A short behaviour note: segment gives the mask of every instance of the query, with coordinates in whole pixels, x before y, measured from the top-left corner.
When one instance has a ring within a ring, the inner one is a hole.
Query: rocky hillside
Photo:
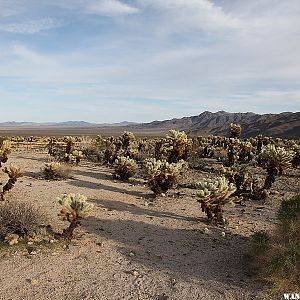
[[[300,138],[300,112],[293,113],[289,112],[286,112],[278,114],[264,114],[262,115],[249,112],[247,113],[230,113],[223,111],[221,111],[214,113],[206,111],[197,116],[187,117],[176,119],[161,121],[154,121],[154,122],[137,125],[131,128],[142,129],[173,129],[184,130],[190,134],[197,135],[213,134],[218,135],[228,135],[228,127],[230,123],[237,123],[241,124],[243,129],[242,136],[247,137],[255,136],[261,134],[277,137],[296,138]]]

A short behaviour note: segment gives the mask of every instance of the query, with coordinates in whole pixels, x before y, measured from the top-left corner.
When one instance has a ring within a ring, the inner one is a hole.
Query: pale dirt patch
[[[57,216],[61,206],[57,203],[56,197],[63,193],[76,192],[85,194],[95,206],[92,216],[82,221],[82,227],[75,232],[75,239],[70,247],[64,250],[61,244],[53,248],[45,247],[30,259],[26,254],[26,250],[0,251],[0,299],[6,300],[61,299],[108,299],[213,299],[263,299],[261,292],[261,285],[248,275],[245,256],[249,242],[249,236],[259,229],[272,230],[276,221],[275,214],[279,198],[288,198],[300,190],[299,177],[282,176],[277,182],[274,188],[285,195],[272,196],[273,203],[246,202],[246,207],[242,206],[227,209],[226,214],[230,219],[230,225],[225,229],[207,225],[205,219],[194,196],[195,190],[185,188],[171,191],[169,197],[161,197],[152,202],[151,192],[144,185],[143,180],[137,178],[127,183],[116,181],[111,177],[111,169],[84,161],[79,167],[74,167],[74,178],[64,181],[47,181],[40,178],[42,165],[48,158],[47,154],[22,152],[11,155],[10,159],[24,170],[25,174],[6,198],[10,201],[18,200],[34,202],[47,216],[48,221],[56,230],[61,231],[67,224],[60,221]],[[189,171],[184,180],[191,175],[191,180],[205,176],[204,172]],[[208,234],[201,233],[206,226],[209,230]],[[32,279],[37,280],[37,284],[32,285]],[[222,231],[227,233],[222,238]]]

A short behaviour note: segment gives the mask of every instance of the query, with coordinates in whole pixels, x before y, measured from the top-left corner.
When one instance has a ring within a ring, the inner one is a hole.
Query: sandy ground
[[[113,179],[109,168],[84,161],[79,167],[74,167],[74,178],[64,181],[47,181],[41,178],[41,169],[48,156],[42,153],[13,153],[10,160],[21,166],[25,174],[6,198],[10,201],[31,201],[47,215],[48,221],[56,230],[61,230],[68,225],[57,218],[60,207],[55,198],[63,193],[76,192],[85,194],[95,206],[93,213],[87,219],[83,220],[82,225],[76,232],[74,241],[64,248],[62,244],[45,246],[36,250],[37,254],[29,257],[25,246],[0,250],[0,299],[6,300],[63,299],[79,300],[84,299],[160,299],[210,299],[271,299],[263,297],[261,284],[249,275],[245,257],[249,244],[249,236],[259,229],[271,230],[276,222],[275,215],[278,199],[287,198],[300,191],[299,178],[295,171],[281,177],[276,183],[274,189],[283,194],[271,196],[269,203],[249,202],[242,206],[227,209],[226,214],[230,219],[230,225],[225,229],[207,225],[194,195],[196,190],[184,188],[171,191],[168,197],[161,197],[152,202],[151,193],[141,179],[136,178],[127,184]],[[186,181],[191,177],[195,179],[208,175],[202,172],[191,171],[182,178]],[[208,234],[201,233],[206,226],[210,229]],[[37,285],[32,285],[32,279],[39,281]],[[222,231],[227,232],[224,238]]]

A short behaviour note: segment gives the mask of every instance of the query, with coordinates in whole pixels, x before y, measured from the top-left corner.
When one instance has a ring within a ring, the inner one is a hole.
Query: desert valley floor
[[[60,231],[67,225],[56,217],[60,209],[56,197],[64,193],[76,192],[86,195],[95,206],[91,216],[82,221],[82,226],[75,231],[75,239],[70,243],[39,243],[34,250],[34,255],[28,255],[27,245],[20,245],[5,248],[0,250],[0,299],[6,300],[63,299],[68,300],[101,299],[157,299],[162,300],[217,299],[271,299],[265,296],[261,283],[252,276],[248,269],[246,256],[249,246],[249,236],[259,230],[272,230],[276,222],[276,212],[280,199],[287,199],[300,191],[299,170],[291,172],[278,178],[267,203],[248,201],[244,204],[226,208],[226,215],[230,220],[228,227],[224,228],[208,225],[195,197],[195,190],[183,187],[173,190],[165,197],[153,198],[140,176],[132,179],[129,183],[113,180],[111,168],[84,161],[73,170],[73,178],[63,181],[48,181],[42,178],[41,169],[49,157],[46,153],[24,152],[14,152],[9,158],[24,170],[24,175],[7,196],[8,201],[24,201],[34,203],[45,215],[45,225],[51,224],[55,230]],[[203,171],[193,171],[186,172],[180,182],[187,182],[189,178],[196,179],[212,175]]]

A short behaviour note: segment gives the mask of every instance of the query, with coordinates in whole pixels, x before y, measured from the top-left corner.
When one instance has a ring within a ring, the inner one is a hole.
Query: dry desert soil
[[[33,245],[35,250],[30,256],[26,245],[12,246],[0,249],[0,299],[7,300],[58,300],[62,299],[69,300],[98,299],[104,300],[125,299],[145,299],[173,300],[204,299],[208,300],[235,299],[249,300],[256,299],[272,299],[265,295],[265,287],[248,271],[246,254],[249,248],[249,237],[258,230],[272,230],[276,223],[276,210],[281,200],[289,198],[300,191],[299,178],[299,170],[289,172],[278,179],[273,189],[273,194],[266,203],[247,201],[244,206],[228,207],[225,214],[231,221],[226,228],[207,225],[195,197],[195,190],[181,187],[171,191],[167,196],[154,199],[140,176],[134,178],[129,182],[121,182],[113,179],[111,169],[85,160],[77,167],[73,167],[73,178],[63,181],[48,181],[42,178],[41,168],[49,158],[46,153],[29,151],[13,152],[9,159],[22,168],[24,175],[7,196],[7,201],[24,201],[34,203],[45,216],[45,224],[51,224],[55,230],[60,231],[69,224],[59,220],[57,215],[60,210],[56,197],[64,193],[83,193],[95,206],[91,215],[82,221],[82,226],[76,230],[74,240],[70,243],[49,243]],[[182,183],[213,175],[208,172],[192,170],[183,175]],[[207,226],[208,232],[203,231]]]

